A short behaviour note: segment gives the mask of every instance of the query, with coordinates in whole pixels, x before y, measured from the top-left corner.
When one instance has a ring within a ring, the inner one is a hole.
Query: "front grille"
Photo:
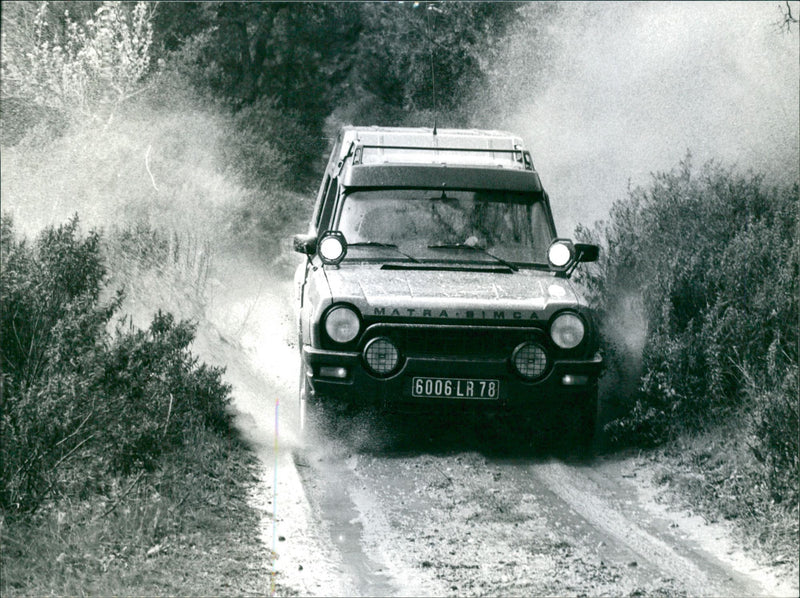
[[[380,336],[390,337],[404,356],[437,357],[467,357],[508,358],[519,344],[525,341],[542,341],[544,337],[543,331],[536,328],[525,328],[473,326],[423,325],[411,324],[375,324],[368,327],[362,340],[362,346],[371,339]]]

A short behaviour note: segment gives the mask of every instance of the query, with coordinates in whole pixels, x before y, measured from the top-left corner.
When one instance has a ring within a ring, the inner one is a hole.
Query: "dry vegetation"
[[[279,20],[279,7],[188,5],[166,3],[159,19],[130,5],[108,4],[93,24],[82,29],[27,2],[3,10],[3,75],[2,452],[2,594],[254,594],[268,591],[251,580],[263,579],[270,557],[253,537],[254,516],[243,500],[251,479],[249,455],[237,439],[224,410],[229,398],[222,372],[203,365],[189,352],[196,325],[203,326],[210,276],[217,254],[255,255],[266,264],[281,254],[283,238],[310,209],[315,162],[325,152],[324,123],[386,115],[393,124],[431,122],[428,78],[404,79],[403,74],[430,68],[430,56],[418,49],[426,18],[393,19],[379,5],[367,5],[359,18],[353,5],[315,5]],[[797,182],[767,187],[759,175],[713,165],[697,169],[688,160],[672,172],[660,174],[616,204],[607,223],[581,233],[604,246],[603,260],[585,281],[605,319],[610,375],[630,379],[631,363],[642,364],[618,407],[608,433],[622,445],[659,446],[668,468],[660,478],[706,511],[737,520],[776,555],[797,554],[798,486],[798,305]],[[513,8],[492,11],[476,5],[468,16],[444,8],[440,44],[440,97],[450,100],[455,125],[472,124],[467,89],[481,89],[487,73],[481,44],[501,40]],[[243,75],[230,30],[250,18],[261,36],[277,24],[274,72]],[[287,39],[306,40],[301,87],[277,94]],[[321,60],[313,43],[326,48],[331,39],[303,34],[333,22],[342,28],[335,67]],[[512,34],[533,35],[524,28],[558,9],[528,7]],[[345,89],[359,89],[360,104],[336,104]],[[236,586],[228,572],[235,567],[253,572]],[[396,35],[374,45],[380,27],[393,27]],[[58,20],[66,37],[55,35],[45,19]],[[119,322],[129,313],[145,330]],[[71,84],[54,90],[59,75],[66,73]],[[471,34],[448,39],[457,25]],[[372,31],[358,42],[359,25]]]
[[[697,170],[688,158],[674,171],[655,175],[650,185],[632,190],[628,198],[614,204],[609,221],[581,233],[605,245],[601,263],[583,278],[604,318],[606,351],[611,363],[609,396],[620,403],[620,381],[630,376],[629,364],[640,364],[633,384],[616,409],[622,413],[607,425],[607,435],[618,445],[661,446],[665,465],[671,464],[674,470],[662,479],[680,490],[690,505],[701,506],[713,516],[741,522],[747,535],[778,554],[797,553],[800,452],[798,448],[798,290],[800,251],[796,236],[799,204],[797,184],[767,186],[760,175],[742,173],[711,163]]]

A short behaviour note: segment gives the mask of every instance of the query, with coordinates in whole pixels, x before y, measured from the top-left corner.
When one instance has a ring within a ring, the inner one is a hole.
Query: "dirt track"
[[[746,555],[736,546],[724,524],[711,524],[661,503],[651,482],[659,466],[644,455],[607,455],[585,460],[573,457],[568,447],[526,446],[507,434],[501,423],[474,419],[419,419],[363,415],[324,426],[302,446],[295,432],[297,363],[287,285],[259,285],[256,291],[229,286],[230,295],[247,301],[219,300],[230,323],[220,325],[219,339],[211,338],[201,352],[228,366],[229,379],[234,383],[240,427],[257,448],[263,464],[263,482],[253,497],[253,504],[263,510],[262,540],[277,552],[277,580],[280,593],[306,595],[583,595],[798,596],[797,581],[756,562],[756,555]],[[274,450],[275,414],[279,411],[280,430],[277,459]],[[229,330],[240,331],[232,342]]]
[[[485,425],[475,422],[452,424],[444,433],[437,423],[414,423],[403,432],[376,440],[371,433],[385,433],[386,422],[358,422],[350,430],[348,443],[323,439],[295,456],[312,515],[353,595],[626,595],[755,596],[796,595],[797,590],[737,551],[724,528],[661,506],[650,483],[655,466],[645,458],[614,456],[583,460],[539,450],[520,456],[496,453]]]

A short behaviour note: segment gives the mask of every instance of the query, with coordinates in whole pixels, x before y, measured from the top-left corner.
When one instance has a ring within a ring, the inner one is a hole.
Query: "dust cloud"
[[[516,99],[492,128],[506,127],[524,136],[552,199],[559,229],[568,236],[576,224],[605,218],[613,201],[624,197],[628,184],[645,183],[650,172],[672,168],[690,150],[698,162],[713,158],[778,177],[796,175],[798,162],[798,30],[782,34],[776,25],[781,16],[775,3],[652,3],[565,3],[558,17],[538,23],[531,12],[520,27],[545,27],[554,43],[543,78],[531,77],[537,88],[513,94]],[[230,376],[237,381],[242,410],[262,432],[274,430],[274,404],[278,396],[290,399],[280,404],[287,413],[295,409],[297,367],[291,319],[291,267],[276,270],[270,261],[247,258],[232,241],[230,213],[261,191],[246,188],[222,166],[228,132],[222,116],[174,100],[168,109],[121,113],[108,130],[86,126],[42,146],[32,143],[3,149],[2,192],[3,211],[13,216],[17,230],[31,236],[47,225],[62,223],[77,211],[85,228],[107,229],[142,222],[180,233],[197,248],[207,242],[214,254],[197,344],[204,359],[230,364]],[[194,317],[179,276],[164,283],[173,288],[130,286],[136,295],[129,308],[141,315],[137,324],[146,325],[146,312],[165,307],[180,317]],[[266,389],[261,383],[265,376],[272,384]],[[260,441],[270,443],[269,432]],[[496,71],[504,77],[504,64]]]
[[[145,231],[133,240],[145,246],[156,234],[169,242],[168,260],[155,268],[142,267],[133,256],[119,250],[113,241],[109,243],[110,288],[125,287],[127,296],[121,310],[137,328],[147,328],[155,311],[163,310],[199,324],[192,352],[208,364],[226,368],[225,381],[232,385],[237,422],[247,438],[256,444],[271,446],[274,441],[276,402],[280,402],[280,443],[295,443],[296,397],[296,348],[291,345],[291,264],[287,257],[277,263],[274,255],[257,255],[236,230],[236,212],[255,201],[268,201],[269,190],[251,188],[225,165],[231,131],[224,115],[212,109],[200,109],[178,98],[169,109],[131,103],[106,129],[90,122],[78,124],[61,137],[25,140],[16,146],[3,148],[2,191],[3,217],[11,216],[16,232],[31,239],[47,226],[59,226],[77,213],[83,233],[95,228],[108,240],[118,231]]]
[[[577,223],[588,224],[606,218],[612,202],[624,198],[629,187],[648,183],[650,173],[671,170],[690,151],[696,165],[711,160],[767,175],[769,181],[798,177],[798,118],[800,67],[797,24],[789,33],[780,31],[781,7],[773,2],[593,2],[564,4],[558,18],[548,24],[547,31],[555,46],[552,64],[541,65],[546,81],[534,78],[535,90],[514,96],[529,98],[507,110],[505,127],[522,135],[531,149],[536,166],[550,195],[559,232],[569,236]],[[800,14],[798,3],[792,3],[792,14]]]

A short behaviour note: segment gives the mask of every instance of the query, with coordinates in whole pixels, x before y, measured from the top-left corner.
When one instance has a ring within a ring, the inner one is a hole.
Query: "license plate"
[[[466,379],[422,377],[413,377],[411,387],[411,393],[413,397],[428,398],[484,399],[498,399],[500,390],[499,379]]]

